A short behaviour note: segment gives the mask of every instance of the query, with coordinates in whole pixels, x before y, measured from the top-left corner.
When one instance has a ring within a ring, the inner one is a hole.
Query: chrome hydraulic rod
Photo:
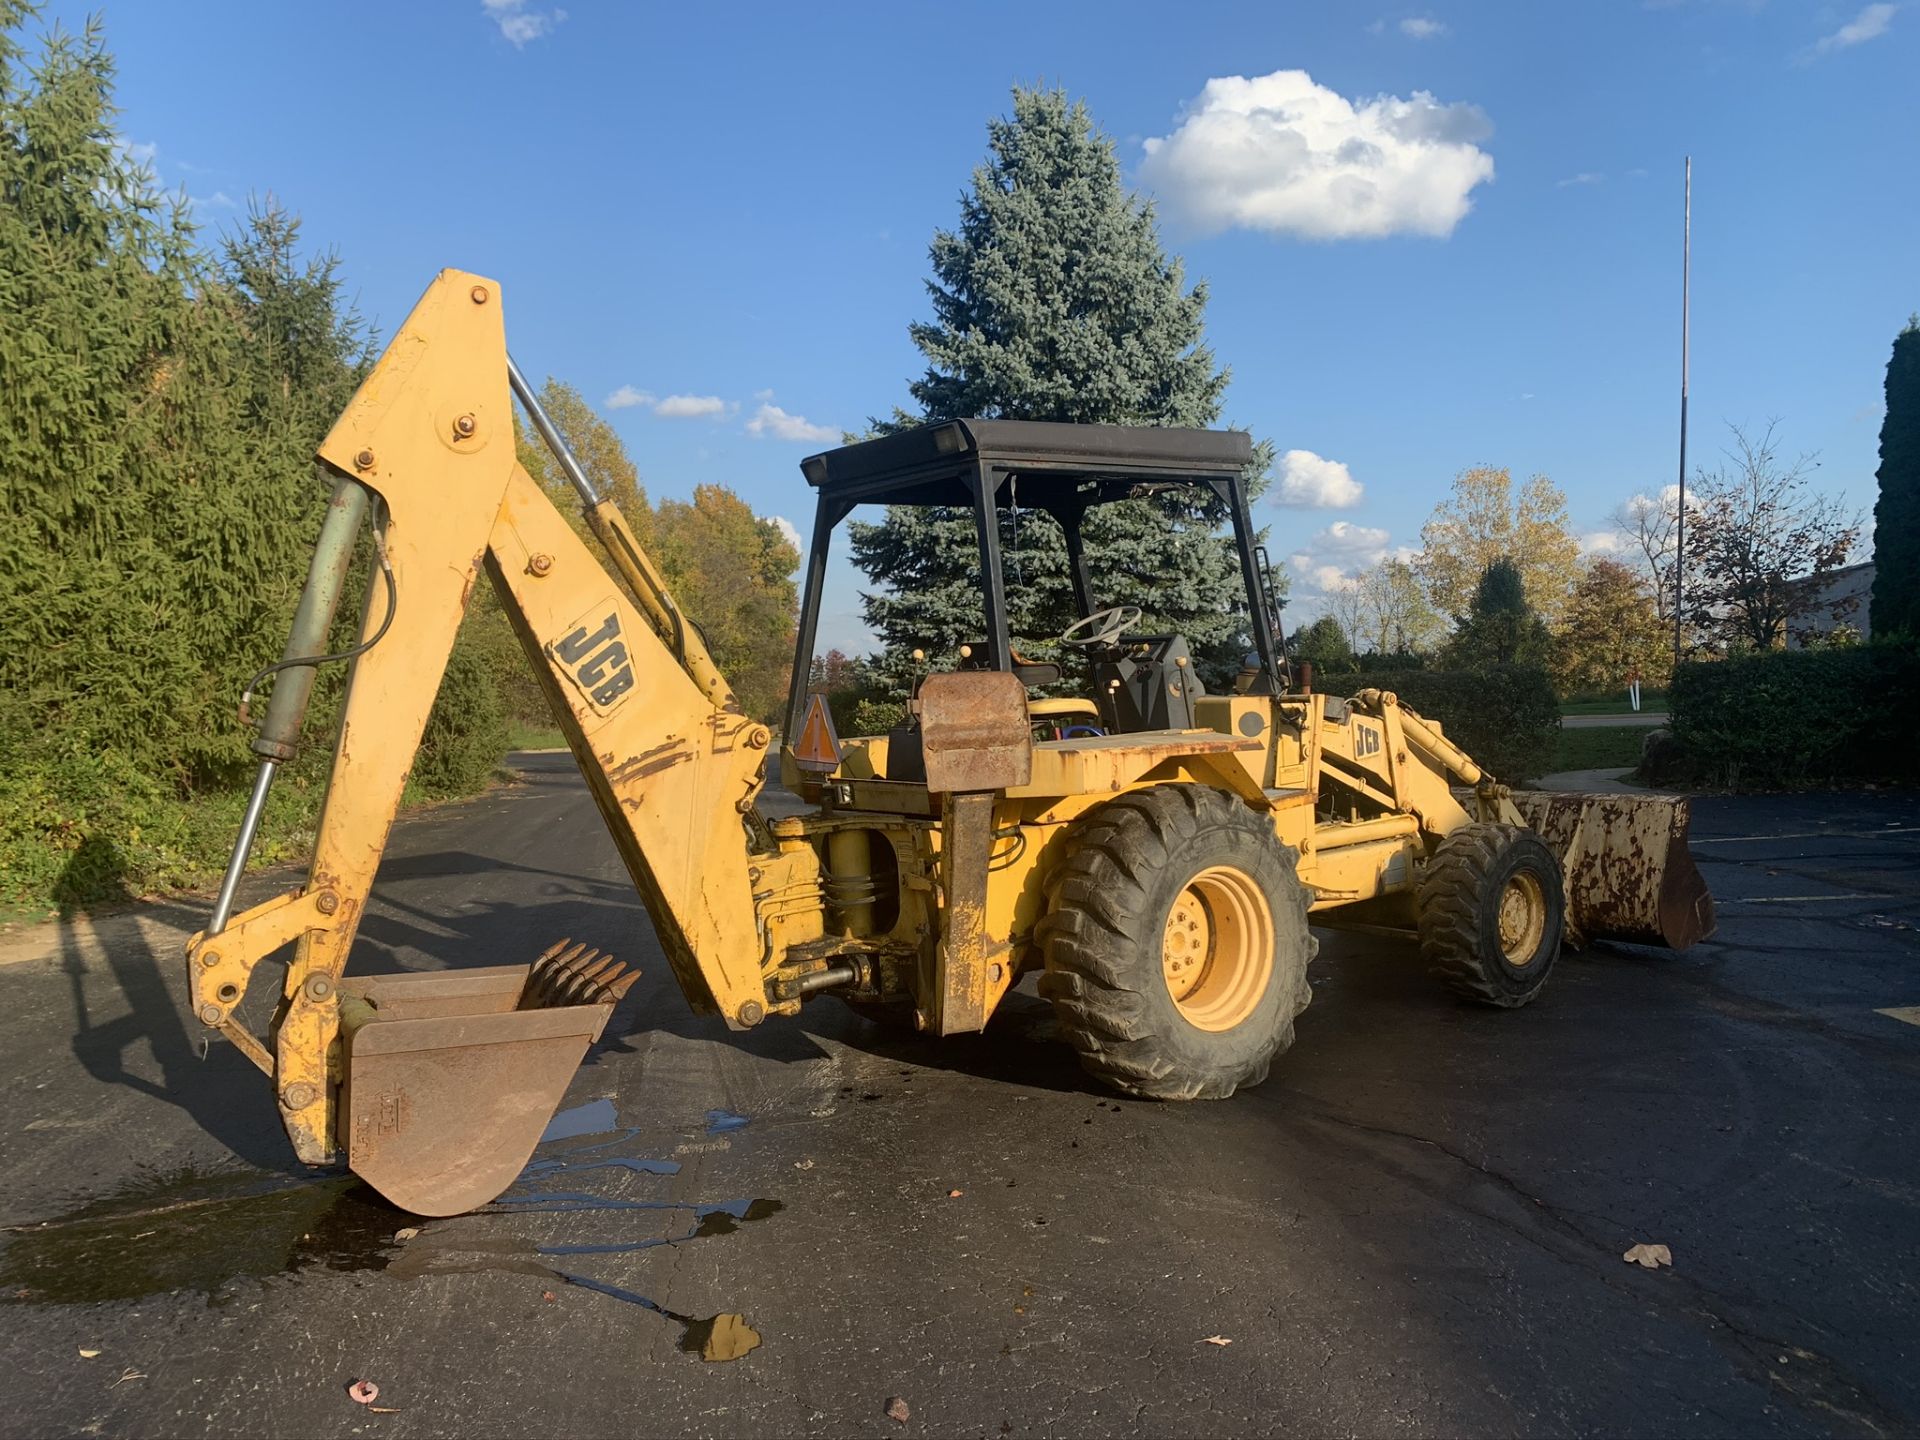
[[[509,354],[507,362],[510,385],[513,393],[526,411],[534,427],[588,509],[601,504],[602,496],[579,464],[517,365]]]
[[[261,764],[242,821],[239,833],[218,893],[212,915],[206,929],[207,935],[217,935],[224,931],[231,912],[238,884],[245,868],[260,822],[276,765],[275,760],[265,759]]]

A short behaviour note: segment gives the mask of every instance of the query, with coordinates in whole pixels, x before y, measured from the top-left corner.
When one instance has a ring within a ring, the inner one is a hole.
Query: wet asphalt
[[[1900,791],[1697,800],[1694,851],[1720,902],[1720,933],[1684,956],[1604,946],[1566,959],[1538,1004],[1511,1014],[1462,1007],[1426,978],[1405,942],[1326,932],[1296,1047],[1264,1085],[1227,1102],[1178,1107],[1122,1101],[1084,1083],[1038,1000],[1016,996],[984,1036],[938,1043],[889,1033],[824,1000],[744,1037],[689,1015],[568,758],[534,756],[521,786],[407,821],[396,834],[353,969],[517,962],[564,935],[615,951],[647,972],[568,1091],[566,1122],[517,1190],[488,1212],[419,1226],[349,1180],[306,1173],[290,1160],[264,1080],[225,1044],[206,1051],[181,1004],[176,939],[205,909],[187,901],[148,908],[136,927],[73,921],[47,933],[48,956],[0,967],[0,1372],[9,1376],[0,1434],[390,1436],[715,1435],[1870,1435],[1920,1432],[1920,1025],[1879,1011],[1920,1006],[1920,796]],[[1647,1271],[1620,1258],[1635,1243],[1669,1246],[1673,1266]],[[379,1385],[372,1406],[348,1397],[358,1379]]]

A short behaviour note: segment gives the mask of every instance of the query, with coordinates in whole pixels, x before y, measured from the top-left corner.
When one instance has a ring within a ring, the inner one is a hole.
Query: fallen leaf
[[[814,1166],[814,1161],[809,1158],[794,1162],[794,1168],[800,1170],[811,1170]]]
[[[1664,1244],[1635,1243],[1622,1257],[1624,1261],[1636,1263],[1646,1269],[1657,1269],[1663,1266],[1672,1267],[1672,1256],[1669,1247]]]
[[[100,1349],[94,1348],[80,1348],[78,1352],[80,1357],[89,1359],[97,1357],[102,1353]]]
[[[396,1242],[403,1243],[415,1238],[420,1232],[419,1227],[405,1227],[396,1231],[393,1237]]]
[[[910,1410],[907,1403],[903,1398],[896,1396],[887,1400],[884,1411],[887,1417],[904,1424],[910,1417]]]
[[[551,1290],[546,1290],[542,1292],[542,1300],[546,1302],[554,1302],[557,1298],[556,1293]]]
[[[380,1391],[376,1383],[366,1380],[359,1380],[349,1386],[347,1392],[352,1400],[363,1405],[369,1405],[378,1398]]]
[[[1198,1343],[1203,1343],[1223,1347],[1227,1346],[1234,1342],[1229,1338],[1218,1334],[1202,1338]]]
[[[961,1189],[956,1188],[948,1190],[948,1198],[958,1198],[962,1197],[964,1193]]]

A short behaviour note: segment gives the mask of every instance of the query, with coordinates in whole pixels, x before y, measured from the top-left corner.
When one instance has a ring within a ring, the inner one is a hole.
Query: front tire
[[[1130,793],[1105,804],[1079,823],[1048,886],[1049,907],[1036,932],[1047,968],[1038,985],[1087,1072],[1126,1094],[1165,1100],[1217,1099],[1265,1079],[1272,1059],[1292,1044],[1295,1017],[1311,999],[1306,972],[1317,945],[1307,927],[1308,892],[1296,874],[1296,853],[1277,839],[1270,821],[1226,793],[1195,784],[1173,784]]]
[[[1419,885],[1416,898],[1420,949],[1434,974],[1464,999],[1505,1009],[1526,1005],[1540,994],[1560,953],[1565,921],[1564,883],[1560,864],[1552,850],[1531,831],[1512,825],[1470,824],[1456,829],[1440,842]]]

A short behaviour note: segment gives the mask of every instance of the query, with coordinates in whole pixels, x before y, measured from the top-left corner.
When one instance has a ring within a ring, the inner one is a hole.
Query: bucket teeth
[[[532,964],[517,1008],[521,1010],[615,1003],[624,996],[638,978],[640,973],[586,946],[562,940],[547,950]]]

